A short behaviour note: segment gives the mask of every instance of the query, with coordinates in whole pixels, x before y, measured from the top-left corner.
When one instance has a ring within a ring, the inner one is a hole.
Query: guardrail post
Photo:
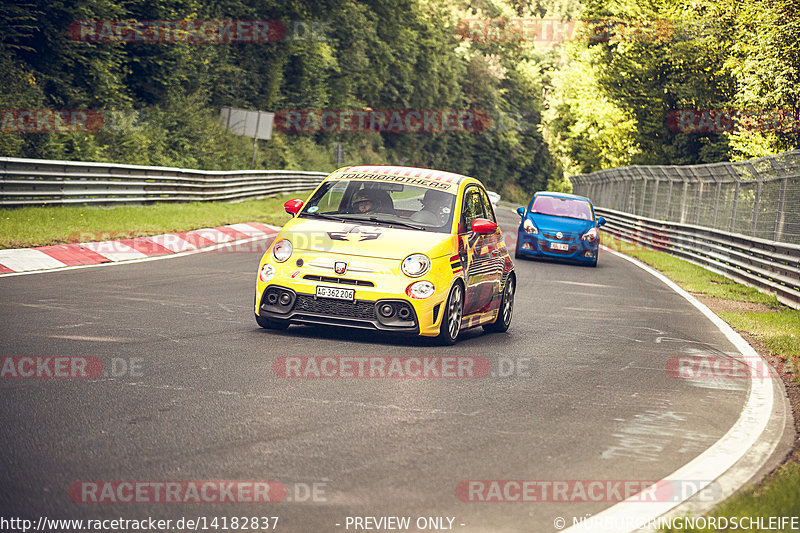
[[[655,218],[655,214],[659,187],[660,181],[658,177],[656,177],[655,182],[652,201],[651,208],[650,218]]]
[[[683,181],[683,186],[681,202],[681,206],[680,223],[685,223],[686,217],[686,203],[688,192],[688,180],[683,176],[681,176]]]
[[[699,184],[699,190],[698,190],[695,204],[695,208],[694,221],[695,225],[699,225],[699,221],[700,217],[701,207],[703,196],[704,182],[701,177],[699,177],[694,166],[690,166],[688,169],[692,176]]]
[[[624,210],[632,213],[636,213],[636,178],[629,173],[629,186],[627,198],[627,204],[628,204]]]
[[[732,206],[730,224],[729,231],[734,232],[737,213],[738,200],[740,188],[740,181],[738,177],[735,183],[733,203]]]
[[[697,200],[695,219],[695,224],[699,226],[700,218],[701,206],[703,198],[704,181],[701,180],[699,183],[699,188]]]
[[[668,177],[669,182],[669,186],[668,191],[664,215],[664,220],[669,220],[671,203],[673,187],[673,181],[671,177]]]
[[[638,211],[634,212],[638,215],[642,216],[646,216],[646,212],[647,208],[646,203],[646,198],[648,187],[648,176],[643,167],[637,165],[636,170],[638,176],[642,183],[641,191],[641,195],[637,203],[638,207]]]
[[[762,185],[762,180],[759,174],[755,169],[752,164],[748,162],[747,165],[753,173],[756,180],[756,189],[755,196],[753,204],[753,208],[751,226],[751,235],[756,237],[758,215],[759,205],[761,193]]]
[[[773,237],[775,241],[779,241],[782,235],[784,224],[785,202],[786,190],[788,181],[788,177],[784,177],[781,181],[781,185],[778,205],[776,217],[776,223]]]
[[[788,183],[788,176],[785,168],[774,159],[770,159],[770,163],[771,165],[781,177],[781,182],[777,209],[775,226],[773,234],[773,238],[775,241],[779,241],[782,235],[784,226],[785,204],[786,191]]]

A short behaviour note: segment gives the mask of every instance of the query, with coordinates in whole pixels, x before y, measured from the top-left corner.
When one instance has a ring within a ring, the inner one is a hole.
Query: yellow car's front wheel
[[[460,331],[463,314],[464,289],[461,283],[455,283],[452,288],[449,295],[440,327],[440,331],[436,341],[444,345],[451,345],[455,344]]]

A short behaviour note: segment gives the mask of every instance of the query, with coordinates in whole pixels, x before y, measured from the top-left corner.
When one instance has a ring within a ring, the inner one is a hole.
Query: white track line
[[[680,501],[656,502],[635,501],[635,497],[621,502],[565,530],[570,533],[585,532],[595,533],[603,531],[616,532],[632,532],[647,526],[669,511],[692,497],[728,470],[754,446],[763,433],[772,414],[774,397],[771,379],[761,377],[752,380],[748,397],[739,418],[724,436],[699,456],[665,478],[661,483],[667,483],[671,480],[682,482],[681,486],[693,485],[695,489],[688,488]],[[688,301],[712,322],[743,355],[745,364],[753,366],[752,361],[761,361],[759,354],[733,329],[707,307],[664,275],[639,261],[603,246],[603,249],[632,263],[656,277]],[[758,377],[758,371],[752,373]],[[685,481],[696,482],[690,484]]]

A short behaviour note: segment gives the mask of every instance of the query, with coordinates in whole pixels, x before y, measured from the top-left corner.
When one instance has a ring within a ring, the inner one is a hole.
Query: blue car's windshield
[[[529,212],[533,213],[586,220],[593,220],[593,214],[591,206],[588,201],[576,199],[542,195],[535,197]]]

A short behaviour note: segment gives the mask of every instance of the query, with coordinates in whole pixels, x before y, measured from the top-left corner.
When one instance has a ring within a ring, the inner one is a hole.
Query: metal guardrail
[[[800,245],[767,240],[695,225],[656,220],[606,208],[596,208],[596,212],[608,220],[603,230],[619,239],[669,253],[735,280],[754,286],[775,294],[784,303],[795,308],[800,308]]]
[[[771,156],[737,162],[681,166],[632,166],[609,169],[571,177],[574,192],[592,199],[595,205],[648,218],[706,227],[762,239],[800,244],[800,149]]]
[[[234,200],[260,197],[285,192],[314,189],[328,173],[322,172],[266,170],[238,171],[207,171],[166,167],[153,167],[104,163],[41,160],[0,157],[0,206],[20,206],[78,204],[101,205],[140,204],[156,202]]]

